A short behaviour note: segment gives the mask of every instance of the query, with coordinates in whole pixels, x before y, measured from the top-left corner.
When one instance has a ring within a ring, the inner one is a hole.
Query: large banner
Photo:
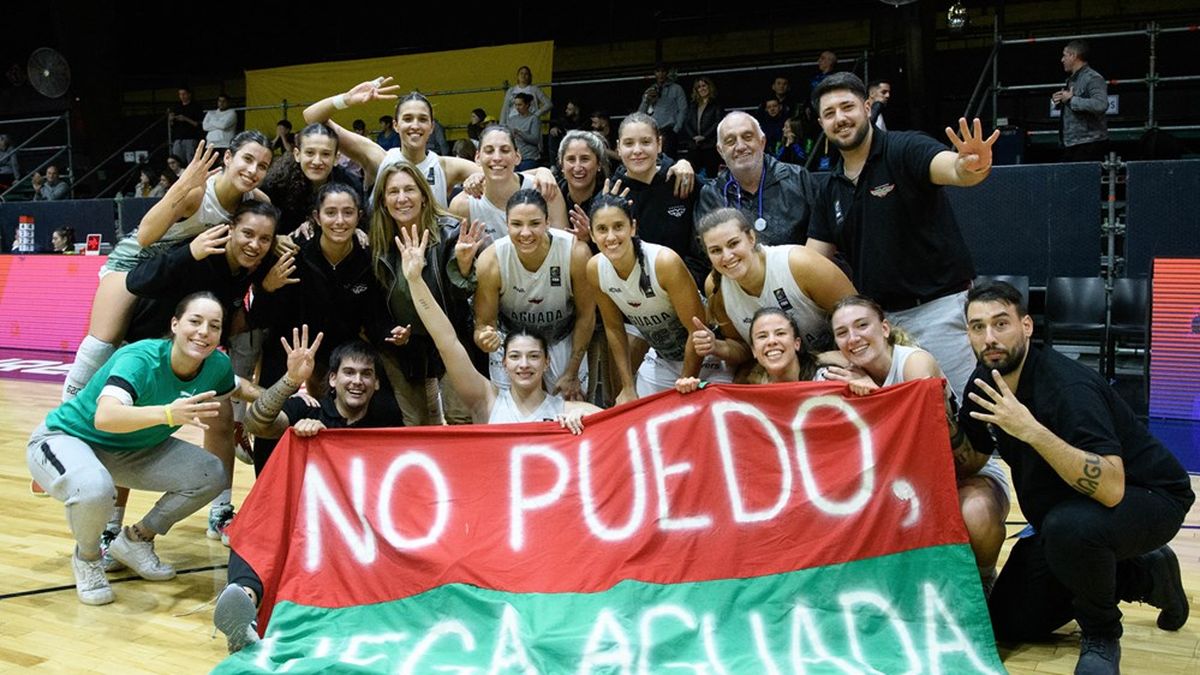
[[[481,107],[492,117],[498,119],[505,92],[501,87],[505,81],[516,85],[516,70],[523,65],[531,68],[535,85],[551,81],[554,49],[553,41],[547,41],[342,61],[331,61],[246,71],[247,106],[277,106],[286,99],[293,108],[289,115],[296,132],[303,126],[301,111],[307,104],[347,90],[359,83],[380,76],[392,76],[402,95],[414,89],[426,92],[455,90],[467,93],[432,96],[435,118],[446,127],[468,124],[472,109]],[[373,138],[379,127],[377,120],[381,115],[395,115],[395,101],[385,100],[336,112],[333,119],[349,130],[354,119],[363,119]],[[245,126],[272,133],[282,113],[278,108],[247,111]],[[496,7],[496,19],[503,25],[508,10]],[[450,138],[465,138],[465,131],[448,131]],[[551,96],[551,88],[543,87],[544,94]]]
[[[940,380],[907,383],[864,397],[847,397],[842,385],[718,386],[683,397],[671,391],[589,417],[583,436],[573,436],[553,423],[326,432],[309,439],[285,437],[234,523],[232,546],[261,574],[266,590],[259,620],[266,639],[220,664],[216,672],[583,673],[916,673],[1003,672],[958,506]]]

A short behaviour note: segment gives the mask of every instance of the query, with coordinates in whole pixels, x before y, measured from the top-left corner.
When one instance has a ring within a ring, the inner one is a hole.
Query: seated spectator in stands
[[[164,169],[159,173],[158,184],[151,194],[152,197],[162,197],[178,179],[178,175],[168,169]]]
[[[591,130],[599,134],[605,141],[607,145],[606,155],[609,162],[620,162],[620,158],[619,154],[616,150],[617,138],[616,131],[612,127],[610,114],[603,110],[596,110],[590,116]]]
[[[808,140],[804,138],[802,133],[803,125],[799,118],[791,118],[785,122],[782,139],[775,149],[773,153],[781,162],[803,166],[807,160]]]
[[[518,94],[527,94],[530,98],[530,109],[533,115],[540,118],[543,114],[552,111],[552,102],[539,87],[532,84],[533,80],[531,69],[527,66],[521,66],[516,72],[517,84],[507,89],[499,116],[499,123],[511,127],[513,123],[511,119],[515,111],[515,100]]]
[[[70,199],[70,187],[67,181],[61,178],[58,166],[51,164],[46,169],[46,173],[44,177],[38,172],[34,173],[31,180],[34,191],[34,200],[42,200],[49,201]]]
[[[361,184],[364,180],[364,171],[363,167],[352,159],[345,153],[339,151],[337,165],[353,176],[357,178]],[[355,119],[352,124],[352,129],[355,134],[362,136],[367,136],[365,121],[361,119]]]
[[[293,132],[293,125],[289,120],[283,119],[278,122],[276,126],[276,132],[271,144],[271,148],[275,156],[292,155],[295,145],[295,136]]]
[[[136,198],[148,198],[154,196],[153,192],[158,186],[159,181],[157,173],[148,166],[144,165],[139,169],[139,178],[131,193],[131,197]]]
[[[568,100],[562,114],[558,117],[551,120],[549,130],[549,155],[552,157],[558,154],[559,146],[564,135],[571,130],[580,130],[590,128],[590,122],[582,117],[582,108],[573,100]]]
[[[816,182],[805,168],[780,162],[766,153],[766,138],[757,120],[747,112],[736,111],[728,113],[718,126],[718,150],[727,165],[715,179],[703,186],[695,212],[696,222],[712,211],[727,206],[739,209],[753,225],[758,241],[766,245],[801,244],[805,242],[816,189]]]
[[[173,154],[169,154],[166,160],[167,169],[177,178],[181,175],[185,167],[183,160],[178,156]]]
[[[480,135],[483,129],[487,127],[486,121],[488,117],[486,111],[480,107],[472,110],[469,123],[467,126],[467,132],[468,138],[474,142],[477,148]]]
[[[776,99],[769,99],[762,104],[763,113],[758,118],[766,139],[767,148],[774,151],[782,140],[784,123],[787,119],[782,106]]]
[[[203,120],[202,127],[207,133],[206,139],[209,146],[222,153],[228,148],[237,128],[237,115],[235,111],[229,109],[229,97],[223,93],[217,97],[217,109],[207,111]]]
[[[798,111],[797,107],[794,103],[794,99],[790,91],[790,83],[788,78],[783,75],[777,75],[774,80],[771,87],[771,91],[764,100],[764,103],[759,107],[757,115],[760,119],[765,115],[765,101],[774,100],[780,104],[783,110],[783,114],[785,118],[789,118],[795,115]]]
[[[63,227],[53,231],[51,239],[51,247],[53,253],[63,253],[70,254],[74,253],[75,235],[74,229],[70,227]]]
[[[693,85],[691,99],[684,122],[682,136],[682,145],[687,151],[685,156],[698,172],[702,170],[705,178],[715,177],[719,163],[719,156],[716,150],[716,128],[725,112],[717,102],[717,89],[713,80],[705,75],[696,79]]]
[[[508,124],[516,143],[517,149],[522,158],[516,169],[519,172],[537,167],[541,156],[541,124],[539,119],[532,109],[533,97],[525,93],[517,93],[514,97],[513,110],[508,117]]]
[[[870,118],[871,122],[879,129],[886,131],[888,127],[883,117],[883,113],[890,100],[891,91],[892,91],[891,83],[885,80],[875,80],[870,83],[868,87],[868,101],[871,105]]]
[[[15,148],[10,148],[11,141],[8,134],[0,134],[0,190],[6,189],[18,180],[20,177]]]
[[[383,115],[378,120],[380,128],[376,135],[376,143],[385,150],[400,147],[401,143],[398,132],[394,128],[393,117],[389,115]]]

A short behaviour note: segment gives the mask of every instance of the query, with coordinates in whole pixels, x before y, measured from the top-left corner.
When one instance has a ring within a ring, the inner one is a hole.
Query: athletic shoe
[[[240,461],[246,464],[253,464],[253,436],[245,430],[243,422],[235,422],[234,427],[234,450],[236,458]]]
[[[253,601],[239,584],[232,583],[227,585],[217,599],[213,619],[215,627],[226,636],[228,653],[233,654],[249,645],[259,641],[256,626],[257,611]]]
[[[77,594],[81,602],[88,605],[101,605],[113,602],[115,597],[104,571],[100,560],[92,561],[85,561],[79,558],[77,549],[72,556],[72,566],[75,579]]]
[[[100,544],[101,560],[103,564],[103,569],[107,572],[113,572],[125,568],[123,564],[113,558],[109,552],[109,548],[120,532],[119,528],[118,530],[106,530],[101,533]]]
[[[1118,638],[1107,638],[1084,635],[1081,640],[1080,651],[1080,657],[1074,671],[1075,675],[1119,675],[1120,651],[1120,643]]]
[[[124,529],[120,534],[113,540],[108,549],[113,558],[127,566],[142,578],[153,581],[162,581],[172,579],[177,575],[173,567],[162,562],[154,551],[154,542],[133,541]]]
[[[235,514],[232,504],[225,504],[215,508],[210,508],[208,523],[208,527],[206,535],[209,539],[216,540],[220,540],[227,548],[229,545],[229,538],[227,532],[227,528],[232,521]]]
[[[1169,546],[1165,545],[1145,555],[1145,559],[1151,579],[1151,590],[1143,600],[1161,610],[1157,620],[1158,628],[1169,631],[1178,631],[1188,620],[1190,608],[1189,601],[1183,587],[1178,557]]]
[[[31,480],[30,487],[30,491],[34,496],[39,497],[46,497],[50,494],[35,480]]]

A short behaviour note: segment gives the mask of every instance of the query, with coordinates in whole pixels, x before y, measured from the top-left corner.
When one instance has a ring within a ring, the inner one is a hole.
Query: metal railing
[[[24,175],[0,194],[0,201],[25,184],[32,186],[32,177],[52,164],[65,153],[67,158],[67,169],[65,176],[73,196],[75,187],[73,157],[71,150],[71,136],[70,113],[66,111],[60,115],[53,116],[0,120],[0,126],[45,122],[43,126],[28,137],[21,143],[9,150],[13,153],[28,152],[51,152],[52,154],[31,171],[23,171]],[[66,145],[31,146],[32,142],[47,133],[60,122],[64,125],[66,137]]]
[[[994,43],[993,48],[981,72],[974,91],[964,112],[964,118],[978,117],[982,112],[988,96],[980,96],[987,74],[991,74],[991,83],[987,91],[990,96],[993,127],[997,126],[999,119],[999,96],[1006,92],[1051,91],[1063,88],[1062,82],[1010,85],[1001,84],[999,58],[1002,46],[1014,46],[1050,42],[1062,42],[1074,39],[1087,39],[1144,36],[1148,38],[1148,66],[1146,76],[1139,78],[1128,78],[1107,80],[1108,85],[1146,85],[1148,94],[1145,124],[1140,127],[1121,127],[1110,129],[1110,132],[1145,131],[1156,128],[1166,130],[1191,130],[1200,129],[1200,125],[1179,125],[1159,126],[1156,116],[1156,91],[1161,83],[1191,82],[1200,81],[1200,75],[1162,76],[1158,74],[1157,65],[1158,37],[1163,34],[1198,32],[1196,26],[1162,27],[1152,21],[1144,29],[1064,35],[1004,39],[999,32],[999,23],[995,24],[993,34]],[[1057,130],[1029,131],[1033,135],[1058,134]]]

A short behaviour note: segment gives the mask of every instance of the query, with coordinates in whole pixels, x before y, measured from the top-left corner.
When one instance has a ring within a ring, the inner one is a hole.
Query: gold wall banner
[[[509,45],[365,59],[326,62],[246,71],[246,98],[248,107],[279,105],[286,98],[289,106],[286,116],[297,131],[304,126],[302,111],[305,104],[345,91],[359,83],[383,75],[391,75],[404,93],[413,90],[427,92],[497,87],[495,91],[431,96],[436,119],[445,127],[468,124],[473,108],[483,108],[490,116],[498,118],[505,91],[498,89],[505,81],[515,84],[517,69],[523,65],[529,66],[537,83],[551,80],[554,50],[553,40]],[[379,116],[394,114],[394,102],[377,102],[337,112],[332,119],[349,129],[354,119],[363,119],[371,133],[377,132]],[[276,122],[283,117],[283,111],[277,108],[273,110],[251,110],[246,113],[246,128],[257,128],[272,137]],[[465,137],[464,130],[448,130],[448,137]],[[544,88],[547,96],[551,95],[549,88]]]

